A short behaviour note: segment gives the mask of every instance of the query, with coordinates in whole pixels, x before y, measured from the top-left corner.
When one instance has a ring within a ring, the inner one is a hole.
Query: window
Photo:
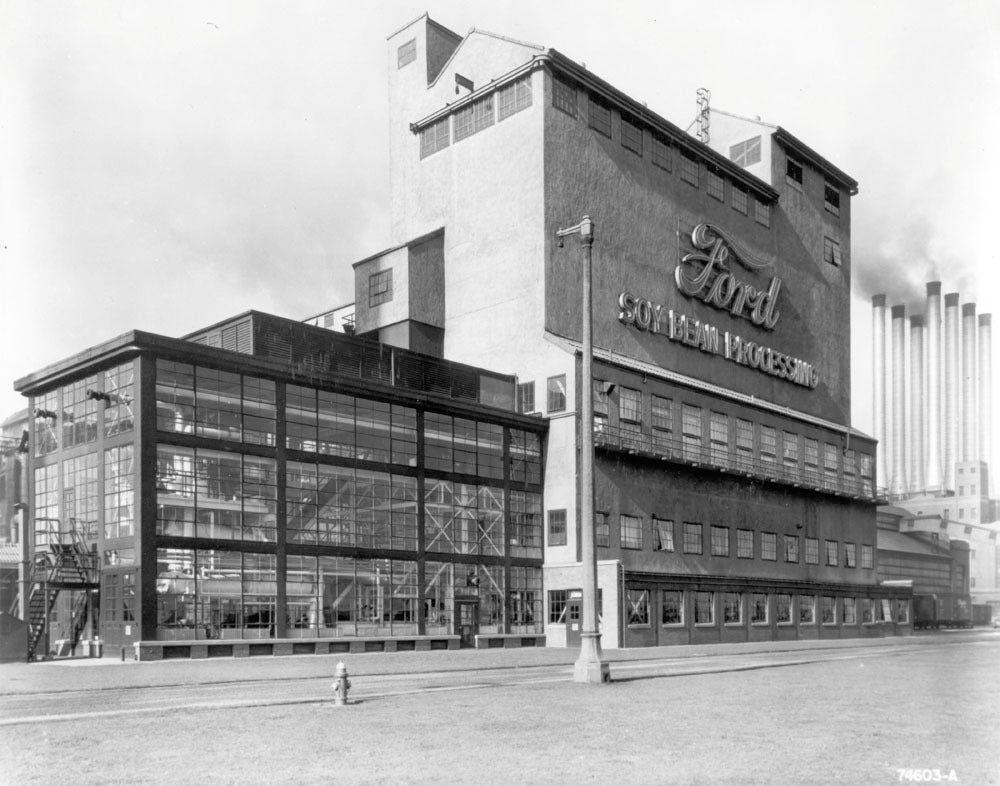
[[[825,262],[839,267],[842,263],[841,249],[839,243],[828,237],[824,237],[823,244],[823,258]]]
[[[819,539],[805,537],[805,563],[819,565]]]
[[[731,198],[731,207],[743,215],[748,215],[748,210],[749,198],[747,192],[733,183],[730,188]]]
[[[566,375],[559,375],[557,376],[549,377],[547,381],[547,406],[548,412],[556,412],[565,410],[566,406]]]
[[[798,600],[799,612],[799,624],[803,625],[810,624],[814,624],[815,620],[815,597],[810,595],[800,595]]]
[[[684,619],[684,596],[682,591],[676,590],[663,590],[661,607],[662,613],[662,625],[683,625]]]
[[[828,182],[824,186],[824,205],[825,209],[835,215],[840,216],[840,190]]]
[[[571,116],[576,117],[577,111],[577,99],[575,86],[557,78],[553,78],[553,106]]]
[[[909,602],[905,599],[895,599],[894,603],[895,609],[895,618],[898,623],[907,623],[909,620]]]
[[[682,434],[685,458],[698,461],[701,457],[702,433],[702,408],[682,403]]]
[[[757,136],[735,144],[730,147],[729,158],[738,165],[744,167],[748,167],[761,161],[761,137]]]
[[[775,595],[775,616],[777,624],[787,624],[791,623],[791,594],[780,593]]]
[[[857,624],[856,598],[843,598],[843,611],[842,609],[843,624],[853,625]]]
[[[796,434],[788,432],[783,432],[782,448],[783,460],[784,465],[791,468],[796,468],[798,464],[799,447],[798,438]]]
[[[837,488],[837,473],[838,465],[837,450],[836,446],[828,443],[824,443],[824,488],[833,489]]]
[[[770,205],[755,199],[755,209],[754,218],[757,223],[765,227],[770,227]]]
[[[695,625],[714,625],[714,593],[706,591],[699,591],[695,593]]]
[[[764,532],[761,535],[761,560],[775,561],[777,558],[776,548],[777,538],[776,533]]]
[[[818,442],[814,439],[806,437],[803,441],[804,464],[807,477],[810,481],[816,482],[819,476],[818,469]]]
[[[455,113],[454,128],[454,136],[456,142],[472,135],[494,124],[493,101],[494,97],[490,95],[466,105]]]
[[[654,517],[652,521],[653,525],[653,551],[660,551],[675,552],[674,537],[674,524],[672,520],[665,520]]]
[[[516,390],[516,411],[522,413],[530,413],[535,411],[535,382],[531,381],[532,382],[518,383]]]
[[[831,596],[821,596],[821,615],[820,619],[822,624],[827,625],[831,625],[836,624],[836,599]]]
[[[723,595],[723,610],[724,614],[723,618],[725,624],[742,624],[742,594],[738,592],[725,592]]]
[[[564,624],[566,620],[568,594],[568,590],[550,590],[548,594],[549,602],[549,623],[558,624]]]
[[[548,511],[548,546],[562,546],[567,544],[567,515],[565,509]]]
[[[609,389],[607,384],[604,380],[594,379],[592,383],[592,389],[593,415],[595,419],[595,430],[597,430],[596,420],[602,420],[604,425],[606,425],[610,412],[610,402]]]
[[[720,201],[725,201],[725,182],[722,176],[711,169],[707,169],[707,190],[710,196]]]
[[[710,448],[712,461],[719,465],[728,466],[729,442],[729,419],[724,413],[710,412]]]
[[[850,568],[856,568],[856,544],[852,543],[844,543],[844,566]]]
[[[106,450],[104,458],[104,538],[130,537],[134,534],[135,516],[135,482],[133,462],[133,445],[128,444]]]
[[[662,447],[669,446],[671,442],[672,426],[672,403],[671,399],[653,394],[651,398],[651,424],[654,443],[658,443]]]
[[[737,529],[737,558],[752,559],[754,556],[754,531],[747,529]]]
[[[595,546],[602,547],[610,547],[610,526],[608,513],[604,512],[597,512],[595,515]]]
[[[753,466],[753,424],[749,421],[737,418],[736,421],[736,439],[735,439],[737,467],[744,470],[750,470]]]
[[[874,601],[870,598],[862,598],[862,624],[870,624],[874,623]]]
[[[681,150],[681,179],[697,187],[699,184],[699,166],[698,161],[693,154],[685,150]]]
[[[627,613],[628,624],[630,627],[649,626],[650,622],[649,613],[648,590],[642,589],[626,589]]]
[[[797,536],[784,535],[784,547],[785,561],[791,563],[798,563],[799,559],[799,540]]]
[[[593,95],[590,95],[589,102],[588,125],[603,135],[611,138],[611,109],[603,100]]]
[[[383,303],[393,300],[392,281],[392,268],[385,270],[372,273],[369,277],[369,307],[373,307]]]
[[[711,552],[713,556],[717,556],[728,557],[730,552],[729,535],[729,527],[711,525]]]
[[[836,567],[838,564],[838,542],[834,540],[825,540],[826,561],[826,565]]]
[[[653,165],[658,167],[668,172],[672,172],[672,151],[669,142],[659,134],[653,133],[651,147],[651,158]]]
[[[684,553],[691,554],[703,554],[703,529],[701,523],[684,522],[684,538],[683,547]]]
[[[643,135],[642,128],[636,120],[623,114],[621,117],[621,142],[623,146],[641,156],[643,152]]]
[[[425,158],[449,146],[450,142],[450,117],[445,117],[422,129],[420,133],[420,157]]]
[[[621,544],[622,548],[633,549],[643,549],[642,519],[638,517],[624,514],[621,514],[620,518],[621,536]]]
[[[416,57],[416,40],[413,38],[400,46],[397,51],[398,68],[402,68],[410,63],[415,61]]]
[[[776,460],[776,432],[773,427],[761,425],[760,430],[760,448],[761,460],[769,464],[774,464]]]
[[[532,88],[530,76],[526,76],[511,83],[497,90],[497,118],[498,122],[531,106],[532,102]]]
[[[872,545],[861,545],[861,569],[872,569],[874,566],[873,561],[874,563],[873,556],[874,552]]]
[[[786,182],[787,182],[800,190],[803,182],[803,170],[802,165],[790,158],[786,159]]]
[[[751,593],[751,624],[766,624],[768,621],[767,607],[768,609],[767,599],[767,595],[763,593]]]
[[[624,387],[620,388],[619,401],[619,420],[637,424],[641,423],[641,392]]]

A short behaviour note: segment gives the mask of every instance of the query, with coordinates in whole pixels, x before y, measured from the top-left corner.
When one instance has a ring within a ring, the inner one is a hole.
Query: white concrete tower
[[[890,497],[900,497],[907,491],[906,464],[906,381],[905,327],[906,323],[905,304],[891,307],[892,331],[892,436],[891,476],[889,486]]]
[[[872,297],[873,317],[873,422],[874,436],[877,441],[876,485],[886,486],[889,477],[887,457],[890,448],[887,438],[887,426],[886,403],[887,387],[885,383],[888,366],[886,354],[886,297],[883,293]]]
[[[924,363],[924,336],[923,317],[914,315],[910,320],[910,383],[909,387],[910,413],[910,424],[909,435],[910,443],[908,485],[910,493],[923,493],[925,484],[924,480],[925,442],[924,435],[926,416],[924,405],[924,388],[925,384]]]
[[[961,453],[962,461],[967,462],[977,461],[979,457],[978,438],[978,417],[977,392],[978,380],[976,346],[976,307],[974,303],[964,303],[962,307],[962,426]]]
[[[928,493],[934,493],[942,490],[941,409],[941,281],[926,283],[927,303],[925,331],[926,355],[925,435],[926,461],[924,476],[924,484]]]
[[[947,293],[945,297],[944,322],[945,333],[943,366],[945,395],[944,400],[944,445],[943,468],[944,472],[943,489],[949,491],[955,491],[955,464],[960,458],[960,402],[959,387],[961,362],[959,340],[960,329],[959,316],[959,293]]]

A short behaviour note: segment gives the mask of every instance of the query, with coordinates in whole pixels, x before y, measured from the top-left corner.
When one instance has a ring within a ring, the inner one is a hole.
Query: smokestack
[[[962,399],[962,460],[968,462],[977,461],[979,456],[977,423],[978,417],[978,409],[976,400],[977,388],[976,325],[976,307],[974,303],[964,303],[962,307]]]
[[[922,493],[924,489],[924,479],[923,466],[925,459],[924,435],[926,415],[924,407],[924,364],[923,360],[924,346],[924,336],[923,319],[919,316],[913,316],[910,320],[910,442],[909,491],[913,493]]]
[[[978,318],[979,332],[979,424],[980,460],[989,464],[992,458],[992,406],[991,329],[991,314],[980,314]],[[988,489],[983,492],[989,494]]]
[[[945,297],[945,313],[944,320],[945,332],[943,370],[945,377],[944,418],[944,473],[943,488],[947,491],[955,491],[955,462],[959,460],[960,454],[959,443],[960,437],[959,426],[960,418],[959,383],[960,375],[959,324],[959,293],[947,293]]]
[[[875,485],[885,485],[889,476],[887,458],[889,447],[886,437],[886,392],[885,377],[888,367],[886,355],[886,295],[880,294],[872,297],[874,350],[873,359],[873,419],[874,437],[878,441]]]
[[[898,497],[905,494],[907,487],[905,467],[906,463],[905,432],[906,427],[905,408],[906,387],[905,382],[905,304],[891,307],[892,331],[892,437],[891,478],[889,486],[890,497]]]
[[[927,282],[926,343],[926,364],[927,384],[925,400],[926,404],[926,469],[924,479],[927,493],[940,492],[942,481],[941,424],[941,282]]]

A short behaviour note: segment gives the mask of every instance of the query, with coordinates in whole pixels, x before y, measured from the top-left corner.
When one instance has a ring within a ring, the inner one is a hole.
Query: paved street
[[[613,685],[580,686],[569,681],[574,652],[534,650],[272,658],[258,660],[140,663],[111,660],[0,666],[0,783],[51,783],[54,773],[72,772],[74,782],[222,783],[425,782],[455,781],[552,783],[607,782],[753,783],[912,782],[937,776],[947,782],[1000,783],[1000,633],[980,631],[864,641],[774,643],[611,652]],[[349,707],[331,706],[332,667],[340,658],[347,662],[354,686]]]

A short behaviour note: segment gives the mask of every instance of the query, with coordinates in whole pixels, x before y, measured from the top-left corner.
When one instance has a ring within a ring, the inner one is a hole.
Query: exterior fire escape
[[[30,592],[28,600],[28,618],[29,625],[27,661],[38,660],[38,646],[46,641],[51,614],[61,594],[68,591],[78,593],[72,603],[67,645],[69,654],[77,646],[90,618],[92,602],[96,603],[99,586],[99,566],[97,554],[88,550],[81,533],[75,529],[67,532],[61,530],[58,520],[38,519],[35,528],[36,546],[30,569]]]

